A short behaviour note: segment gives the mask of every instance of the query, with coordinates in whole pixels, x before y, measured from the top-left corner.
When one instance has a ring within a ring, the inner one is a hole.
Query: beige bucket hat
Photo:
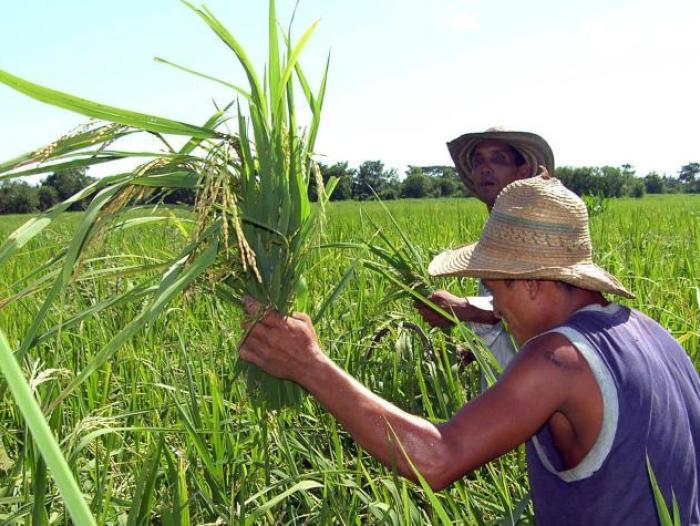
[[[587,209],[583,201],[557,179],[552,177],[542,168],[538,176],[513,182],[504,188],[498,196],[479,241],[440,253],[430,263],[428,271],[431,276],[466,276],[489,279],[536,279],[562,281],[584,289],[610,293],[629,298],[635,298],[615,277],[593,263]]]
[[[467,133],[447,143],[448,149],[461,178],[470,191],[475,192],[470,176],[472,169],[471,160],[473,152],[478,143],[484,140],[498,140],[510,145],[520,153],[531,168],[530,178],[538,174],[538,166],[544,166],[553,176],[555,168],[554,155],[548,143],[541,137],[535,133],[516,131],[508,131],[500,127],[492,127],[483,132]]]

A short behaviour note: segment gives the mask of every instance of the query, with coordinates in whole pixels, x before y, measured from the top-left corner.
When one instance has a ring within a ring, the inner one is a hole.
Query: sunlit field
[[[239,310],[217,298],[205,279],[168,305],[167,311],[125,343],[108,363],[98,368],[48,415],[50,424],[99,524],[490,524],[533,523],[523,451],[515,451],[435,495],[399,478],[365,454],[321,407],[308,397],[298,406],[267,413],[251,403],[245,379],[236,372],[236,345],[241,335]],[[408,297],[396,297],[394,285],[357,262],[368,256],[353,249],[315,248],[306,278],[310,295],[304,307],[312,314],[325,307],[316,326],[326,353],[372,390],[409,411],[441,422],[479,393],[479,365],[462,366],[447,335],[424,326]],[[667,195],[606,201],[590,220],[596,261],[617,276],[638,297],[625,303],[646,313],[668,328],[700,368],[700,196]],[[109,340],[142,310],[138,295],[129,295],[92,317],[88,308],[142,285],[143,274],[130,275],[131,265],[152,262],[154,277],[163,274],[160,264],[176,254],[193,226],[185,213],[177,213],[178,220],[111,231],[91,253],[85,270],[52,306],[22,366],[45,412],[78,372],[88,369]],[[3,384],[0,405],[0,520],[10,524],[69,524],[61,498],[28,433],[11,395]],[[16,350],[31,326],[53,281],[39,265],[61,250],[81,218],[77,212],[52,225],[15,255],[0,272],[0,327]],[[477,239],[486,217],[485,207],[472,198],[386,202],[404,234],[427,254]],[[398,247],[404,242],[378,203],[339,202],[329,204],[328,219],[317,245],[369,240],[378,226]],[[434,280],[434,286],[465,294],[476,291],[475,280]],[[29,216],[0,216],[0,239],[4,239]],[[44,274],[43,286],[27,288]]]

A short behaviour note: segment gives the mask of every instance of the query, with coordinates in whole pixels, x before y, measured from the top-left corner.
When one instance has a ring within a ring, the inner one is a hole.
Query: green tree
[[[668,193],[679,193],[683,191],[683,186],[680,181],[676,178],[665,174],[663,177],[664,191]]]
[[[60,198],[57,190],[50,186],[40,186],[37,191],[38,193],[38,197],[39,209],[43,211],[51,207],[60,202]]]
[[[353,182],[353,189],[352,194],[354,199],[362,200],[371,199],[374,195],[372,191],[373,189],[381,198],[394,199],[400,195],[400,191],[398,177],[395,170],[385,171],[383,161],[376,160],[374,161],[366,161],[361,164],[357,174]]]
[[[691,162],[681,167],[678,175],[678,179],[683,186],[685,191],[694,192],[700,192],[700,184],[696,184],[696,178],[700,173],[700,163],[696,162]]]
[[[437,178],[435,180],[435,185],[440,191],[440,195],[444,197],[461,196],[471,196],[471,193],[463,183],[453,167],[444,167],[442,174]]]
[[[629,195],[636,198],[640,198],[644,196],[646,188],[645,187],[645,183],[643,179],[639,178],[635,178],[634,181],[629,188]]]
[[[69,169],[54,173],[50,175],[42,182],[42,186],[46,186],[54,188],[58,193],[59,199],[62,201],[73,195],[87,186],[96,180],[86,174],[86,168],[81,168]],[[86,202],[79,202],[72,206],[70,210],[75,210],[84,209]]]
[[[399,179],[397,171],[395,169],[391,169],[383,173],[383,182],[381,189],[378,193],[380,198],[384,200],[391,200],[400,198],[401,188],[401,183]]]
[[[565,186],[580,196],[585,195],[601,195],[605,197],[620,197],[631,194],[637,187],[635,172],[631,165],[627,164],[620,167],[607,166],[599,167],[560,167],[556,169],[556,175]]]
[[[664,184],[664,180],[657,172],[653,171],[648,174],[644,177],[644,183],[646,192],[652,194],[659,194],[664,193],[665,189]]]
[[[409,166],[404,179],[401,184],[401,197],[406,198],[423,198],[431,195],[433,188],[432,179],[423,173],[421,167]]]
[[[355,170],[351,169],[345,174],[340,177],[338,183],[333,193],[330,198],[331,201],[336,201],[352,199],[353,180],[355,172]],[[347,167],[347,163],[344,163]]]
[[[620,170],[620,175],[623,180],[623,195],[629,195],[635,197],[641,197],[641,195],[637,195],[640,191],[640,179],[636,177],[636,171],[630,163],[621,165]],[[643,180],[641,183],[641,191],[643,196],[644,193]]]
[[[39,201],[37,188],[29,185],[28,183],[21,181],[11,181],[0,185],[0,214],[16,214],[33,213],[39,210]]]
[[[630,177],[632,177],[628,171],[619,167],[603,166],[601,169],[601,176],[600,184],[603,195],[607,197],[621,197],[628,194],[628,188],[630,184]]]
[[[463,195],[463,190],[466,190],[455,170],[454,166],[438,165],[436,166],[430,166],[422,167],[423,173],[431,178],[432,184],[432,190],[431,195],[437,197],[446,197]]]
[[[431,182],[430,188],[427,195],[431,197],[471,196],[467,188],[465,187],[453,166],[441,165],[432,165],[430,166],[423,166],[419,167],[423,174],[429,177]]]
[[[602,194],[599,181],[600,177],[600,169],[593,167],[575,167],[563,166],[556,168],[555,174],[566,187],[575,193],[580,196],[585,195],[591,195]]]
[[[355,170],[349,168],[347,160],[343,162],[338,162],[329,166],[319,162],[319,167],[324,185],[327,184],[331,177],[337,178],[338,182],[333,193],[329,200],[336,201],[350,199],[352,198],[352,192],[353,178],[355,174]],[[308,190],[310,200],[317,201],[318,197],[316,181],[314,177],[310,182]]]

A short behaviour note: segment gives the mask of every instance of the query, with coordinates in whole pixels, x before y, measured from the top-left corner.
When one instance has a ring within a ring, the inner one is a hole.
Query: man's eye
[[[505,155],[499,153],[499,154],[494,155],[494,161],[502,164],[507,163],[508,160]]]

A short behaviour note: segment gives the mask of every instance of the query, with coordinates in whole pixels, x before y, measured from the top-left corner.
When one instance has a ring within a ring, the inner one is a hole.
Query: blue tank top
[[[699,493],[700,453],[700,382],[698,374],[684,350],[661,325],[639,312],[612,303],[606,307],[589,306],[576,312],[565,324],[550,331],[562,334],[572,342],[587,361],[601,389],[604,407],[602,429],[592,449],[576,467],[565,470],[546,424],[527,444],[528,469],[537,522],[541,525],[608,525],[625,524],[636,525],[659,524],[646,464],[647,454],[670,511],[672,493],[677,498],[682,524],[700,524]]]

